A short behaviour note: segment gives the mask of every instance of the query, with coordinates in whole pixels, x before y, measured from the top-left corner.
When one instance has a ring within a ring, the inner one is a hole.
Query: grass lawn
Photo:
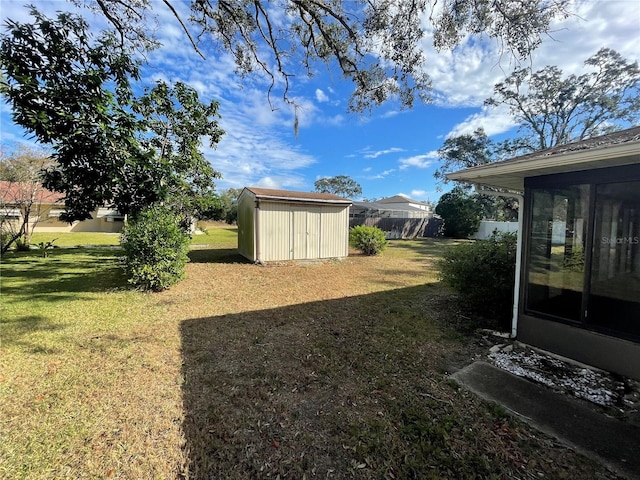
[[[120,235],[115,233],[77,232],[37,232],[32,235],[30,243],[35,246],[40,242],[45,242],[54,240],[54,245],[60,247],[97,246],[115,246],[119,245]],[[237,242],[237,227],[213,222],[201,222],[204,229],[204,233],[193,234],[191,243],[195,246],[228,246],[233,245],[235,249]]]
[[[602,467],[505,415],[502,411],[449,382],[447,373],[487,351],[475,336],[460,327],[464,319],[453,296],[438,283],[434,262],[452,242],[441,240],[394,241],[381,257],[351,256],[344,260],[312,265],[253,266],[236,255],[234,231],[213,226],[207,235],[196,236],[185,280],[168,291],[152,295],[128,289],[118,266],[117,248],[54,249],[49,258],[41,258],[36,251],[7,254],[1,264],[0,375],[0,477],[16,479],[85,478],[154,479],[354,478],[369,479],[450,479],[617,478]]]

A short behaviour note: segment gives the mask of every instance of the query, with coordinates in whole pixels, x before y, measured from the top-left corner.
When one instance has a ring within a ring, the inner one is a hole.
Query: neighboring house
[[[31,231],[38,232],[94,232],[117,233],[121,231],[124,225],[124,217],[116,210],[108,208],[99,208],[94,211],[91,219],[78,222],[68,223],[60,221],[59,216],[65,210],[64,199],[64,194],[52,192],[42,187],[27,183],[0,181],[0,216],[5,221],[13,223],[13,228],[18,228],[22,222],[24,211],[22,205],[35,193],[33,205],[30,216],[30,227],[36,227]]]
[[[401,195],[381,199],[374,202],[353,202],[350,214],[351,218],[360,217],[397,218],[429,218],[434,215],[429,204],[417,201]]]
[[[448,179],[474,183],[481,189],[485,186],[503,189],[520,196],[521,204],[516,288],[512,334],[524,342],[588,364],[640,380],[640,126],[503,161],[479,166],[447,175]]]
[[[252,261],[261,262],[312,259],[339,258],[348,256],[348,228],[350,200],[332,194],[300,192],[247,187],[241,193],[238,199],[238,247],[240,254]]]

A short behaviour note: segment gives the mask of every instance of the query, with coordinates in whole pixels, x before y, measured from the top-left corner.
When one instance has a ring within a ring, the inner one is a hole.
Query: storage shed
[[[238,245],[239,253],[251,261],[262,262],[310,259],[339,258],[348,256],[349,208],[351,204],[349,200],[332,194],[290,191],[250,187],[245,187],[238,198]]]

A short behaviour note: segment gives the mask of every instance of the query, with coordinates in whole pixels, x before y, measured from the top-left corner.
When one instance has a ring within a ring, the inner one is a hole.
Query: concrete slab
[[[454,373],[451,378],[464,387],[485,399],[498,404],[535,428],[556,438],[563,443],[590,458],[596,459],[617,473],[630,479],[640,480],[640,427],[609,417],[587,403],[567,395],[558,393],[546,387],[516,376],[486,362],[478,361]]]

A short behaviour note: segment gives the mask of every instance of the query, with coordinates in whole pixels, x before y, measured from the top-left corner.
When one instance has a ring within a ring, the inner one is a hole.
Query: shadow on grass
[[[190,463],[189,478],[264,478],[343,477],[364,468],[377,470],[386,478],[433,478],[435,464],[464,475],[468,473],[444,447],[430,454],[424,444],[406,436],[406,430],[414,420],[402,419],[405,411],[420,412],[418,421],[430,425],[451,414],[447,397],[452,391],[445,374],[449,360],[461,357],[462,342],[452,336],[441,320],[447,316],[444,307],[430,308],[434,287],[419,286],[378,293],[249,312],[188,320],[181,324],[183,375],[182,391],[185,416],[183,426]],[[446,442],[447,431],[439,429],[438,442]]]
[[[196,263],[221,263],[225,264],[242,263],[252,263],[241,255],[238,252],[237,248],[195,248],[190,250],[188,255],[191,262]]]
[[[2,342],[6,345],[14,345],[22,347],[26,352],[33,353],[45,353],[47,354],[56,353],[57,350],[50,347],[45,347],[33,341],[28,341],[24,338],[33,338],[33,333],[57,331],[66,327],[52,322],[51,320],[41,316],[28,315],[13,319],[9,321],[5,319],[0,320],[0,329],[2,332]]]
[[[81,298],[77,295],[86,292],[100,292],[126,288],[126,279],[119,260],[110,248],[104,249],[93,248],[89,249],[54,249],[46,259],[33,252],[26,252],[22,254],[9,255],[3,258],[2,273],[2,293],[5,301],[21,301],[37,299],[44,296],[49,301],[56,301]]]

